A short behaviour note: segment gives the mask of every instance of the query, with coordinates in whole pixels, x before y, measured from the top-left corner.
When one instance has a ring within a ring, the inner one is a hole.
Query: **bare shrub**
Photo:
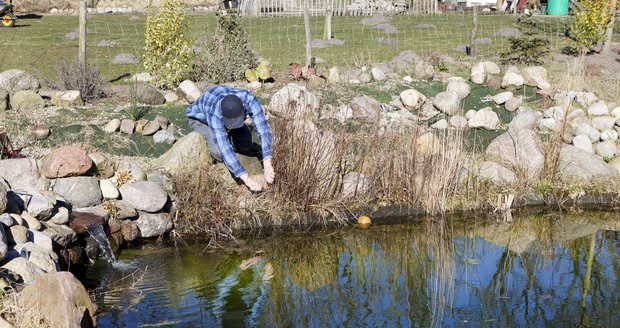
[[[81,98],[85,101],[90,101],[105,97],[105,87],[107,83],[100,75],[99,69],[95,66],[86,65],[86,67],[84,67],[79,63],[69,61],[62,64],[57,67],[57,88],[65,90],[80,90]]]

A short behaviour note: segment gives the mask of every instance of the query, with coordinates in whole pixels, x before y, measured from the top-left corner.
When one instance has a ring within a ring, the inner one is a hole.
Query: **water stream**
[[[97,243],[99,247],[99,259],[110,262],[114,262],[116,259],[114,252],[113,252],[108,238],[106,234],[102,225],[98,224],[88,225],[88,231],[91,236]]]
[[[207,252],[201,243],[181,246],[146,244],[123,250],[115,264],[102,261],[90,269],[82,279],[90,289],[105,281],[108,288],[98,298],[101,313],[98,318],[99,327],[415,327],[441,326],[448,327],[571,326],[614,327],[620,322],[620,215],[613,213],[585,212],[578,214],[542,214],[524,217],[516,216],[512,222],[467,219],[418,222],[407,220],[398,224],[371,227],[366,230],[351,228],[259,239],[242,240],[238,248]]]

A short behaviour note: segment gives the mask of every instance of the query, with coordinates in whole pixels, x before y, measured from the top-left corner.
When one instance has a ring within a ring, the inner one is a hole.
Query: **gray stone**
[[[468,126],[472,128],[482,128],[488,130],[497,130],[499,123],[499,117],[494,111],[490,110],[480,110],[468,120]]]
[[[26,258],[19,256],[13,258],[3,265],[1,268],[6,269],[13,273],[17,275],[24,284],[28,284],[32,283],[35,279],[45,273],[42,269],[35,264],[29,261]]]
[[[155,122],[159,125],[161,129],[165,129],[164,130],[168,128],[170,124],[170,122],[168,118],[161,115],[156,115],[154,122]]]
[[[146,84],[139,84],[137,88],[136,97],[138,102],[143,104],[152,105],[161,105],[165,103],[165,99],[162,93],[156,88],[150,85]]]
[[[60,225],[66,224],[69,220],[69,210],[65,207],[57,207],[55,212],[51,218],[49,222]]]
[[[140,231],[137,224],[133,221],[127,220],[123,220],[121,223],[121,233],[125,241],[130,242],[134,241],[139,235]]]
[[[557,120],[553,118],[543,118],[538,121],[538,125],[539,129],[543,132],[554,131],[558,131],[560,127],[560,126]]]
[[[613,177],[618,175],[618,171],[599,158],[582,150],[570,145],[564,145],[560,153],[560,160],[558,168],[558,176],[564,180],[576,180],[589,181],[595,177],[601,177],[606,178]]]
[[[135,208],[128,201],[122,200],[115,200],[111,202],[116,208],[116,217],[118,220],[122,220],[136,218],[138,214]]]
[[[601,157],[601,158],[609,160],[616,156],[617,152],[618,154],[618,149],[616,145],[615,141],[604,141],[594,145],[594,150],[595,154]]]
[[[119,130],[119,129],[121,125],[121,120],[119,119],[112,119],[111,121],[104,126],[103,130],[108,133],[113,133]]]
[[[196,132],[191,132],[174,144],[174,146],[165,153],[156,159],[151,163],[153,167],[163,169],[164,171],[177,173],[186,172],[196,172],[206,165],[212,162],[211,156],[204,137]]]
[[[599,102],[592,103],[588,108],[588,115],[593,116],[604,116],[609,115],[609,109],[607,105],[603,102],[599,101]]]
[[[519,97],[511,97],[505,104],[505,109],[510,112],[514,112],[515,111],[520,107],[522,103],[522,99]]]
[[[102,196],[105,199],[115,199],[119,198],[120,194],[113,182],[107,179],[102,179],[104,180],[99,180]]]
[[[596,116],[591,118],[592,127],[601,132],[607,130],[613,129],[614,126],[616,122],[616,118],[612,116]]]
[[[179,101],[179,97],[175,92],[171,91],[165,91],[164,94],[165,102],[168,103],[175,103]]]
[[[37,190],[33,189],[27,190],[15,190],[18,195],[22,198],[23,203],[29,214],[33,215],[35,217],[40,220],[46,220],[50,218],[53,212],[54,204],[47,199],[42,193]]]
[[[134,54],[128,53],[119,53],[121,54],[117,54],[111,61],[111,64],[138,64],[139,62],[138,58]]]
[[[403,105],[408,109],[419,109],[423,105],[426,100],[426,96],[418,91],[414,89],[408,89],[400,92],[400,99]]]
[[[594,154],[594,151],[592,142],[588,136],[584,134],[580,134],[580,135],[575,136],[572,141],[572,143],[575,147],[584,151],[585,151],[590,154]]]
[[[96,169],[97,175],[101,178],[106,179],[112,177],[115,173],[115,163],[104,154],[100,152],[95,152],[93,153],[89,153],[88,156],[93,162]]]
[[[56,193],[64,197],[66,201],[74,207],[86,207],[98,205],[100,204],[102,199],[101,190],[97,179],[93,177],[73,177],[56,179],[53,189]]]
[[[39,81],[32,75],[24,71],[17,69],[12,69],[0,73],[0,89],[7,90],[10,94],[23,90],[38,91],[40,86]]]
[[[10,227],[16,224],[16,222],[13,218],[9,213],[4,213],[0,214],[0,223],[4,224],[6,227]]]
[[[376,122],[380,117],[382,110],[380,103],[375,99],[365,95],[356,97],[351,100],[350,107],[352,111],[353,117],[351,118],[365,121],[371,123]]]
[[[49,223],[45,225],[47,227],[42,233],[49,237],[51,240],[61,248],[64,248],[73,243],[77,241],[77,233],[72,229],[66,225],[60,225]]]
[[[120,128],[119,129],[121,133],[129,134],[129,135],[133,134],[135,127],[135,122],[131,119],[123,119],[121,122]]]
[[[145,238],[149,238],[159,236],[165,234],[173,228],[173,224],[169,217],[168,213],[150,213],[139,211],[138,219],[134,221],[139,229],[139,233],[138,237]]]
[[[160,211],[165,205],[168,199],[168,196],[164,190],[156,183],[148,181],[136,181],[138,182],[127,183],[119,188],[123,200],[127,201],[132,204],[135,209],[152,213]]]
[[[378,81],[382,81],[386,79],[386,74],[380,68],[376,67],[372,67],[371,72],[371,74],[373,78],[373,80]]]
[[[450,117],[450,118],[449,122],[452,127],[459,129],[463,129],[467,127],[468,125],[468,121],[464,116],[458,115],[457,115]]]
[[[10,96],[10,104],[11,108],[17,111],[29,111],[43,108],[45,106],[45,102],[41,96],[34,91],[28,90],[24,90],[16,92]]]
[[[154,134],[153,135],[153,141],[156,143],[161,143],[174,144],[176,140],[176,138],[172,132],[166,129],[167,130],[162,130],[158,131]]]
[[[452,91],[445,91],[437,94],[433,101],[433,105],[439,110],[444,113],[448,115],[454,115],[458,113],[461,109],[461,100],[458,95],[458,94]]]
[[[479,168],[478,175],[481,179],[486,179],[498,184],[513,183],[517,181],[516,175],[509,169],[497,163],[489,161],[486,161],[481,164]]]
[[[496,138],[490,143],[485,152],[488,157],[497,159],[499,164],[502,164],[516,172],[524,172],[527,178],[532,181],[536,180],[540,175],[544,166],[545,157],[540,145],[540,141],[536,133],[531,130],[525,129],[514,131],[510,130]]]
[[[581,123],[576,126],[574,133],[576,135],[584,134],[586,135],[590,138],[591,142],[598,142],[600,139],[600,132],[590,125],[586,123]]]
[[[21,218],[25,221],[23,221],[29,229],[38,231],[42,229],[42,226],[39,220],[38,220],[33,216],[27,212],[21,212]]]
[[[432,80],[435,74],[433,66],[429,63],[425,61],[418,61],[415,66],[414,71],[414,77],[421,80]]]
[[[290,83],[275,93],[271,98],[268,111],[276,116],[287,118],[314,118],[318,117],[319,102],[317,97],[302,86],[294,83]]]
[[[449,82],[446,88],[446,91],[452,91],[456,93],[460,99],[463,99],[467,97],[470,93],[471,89],[469,84],[463,81],[451,81],[453,82]]]
[[[144,127],[141,133],[144,136],[149,136],[155,134],[160,128],[160,124],[154,121],[149,121]]]
[[[21,225],[14,225],[9,228],[10,232],[7,236],[8,241],[14,244],[18,244],[25,243],[28,241],[28,228]]]
[[[189,80],[185,80],[179,84],[178,89],[179,92],[181,96],[185,98],[189,103],[192,103],[198,99],[202,94],[200,90],[193,81]]]
[[[617,131],[610,129],[602,131],[601,136],[601,140],[604,141],[614,141],[618,140],[619,135]]]
[[[59,271],[58,262],[58,256],[52,250],[45,247],[32,242],[28,242],[23,244],[18,244],[13,248],[19,252],[27,251],[28,256],[28,260],[36,265],[42,269],[46,272],[55,272]]]

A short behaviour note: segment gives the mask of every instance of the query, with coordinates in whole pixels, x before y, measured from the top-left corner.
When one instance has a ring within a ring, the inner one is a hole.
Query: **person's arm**
[[[257,98],[251,93],[247,92],[244,99],[252,117],[252,121],[255,126],[261,142],[263,160],[264,174],[265,180],[269,183],[273,183],[275,175],[271,160],[272,154],[272,148],[273,138],[271,130],[264,111]]]

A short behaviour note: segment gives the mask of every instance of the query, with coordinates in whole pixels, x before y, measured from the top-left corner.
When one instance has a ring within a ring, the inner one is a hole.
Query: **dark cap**
[[[244,125],[245,119],[245,112],[243,103],[240,98],[234,95],[226,95],[221,101],[221,109],[223,121],[224,126],[229,129],[234,129],[239,128]]]

